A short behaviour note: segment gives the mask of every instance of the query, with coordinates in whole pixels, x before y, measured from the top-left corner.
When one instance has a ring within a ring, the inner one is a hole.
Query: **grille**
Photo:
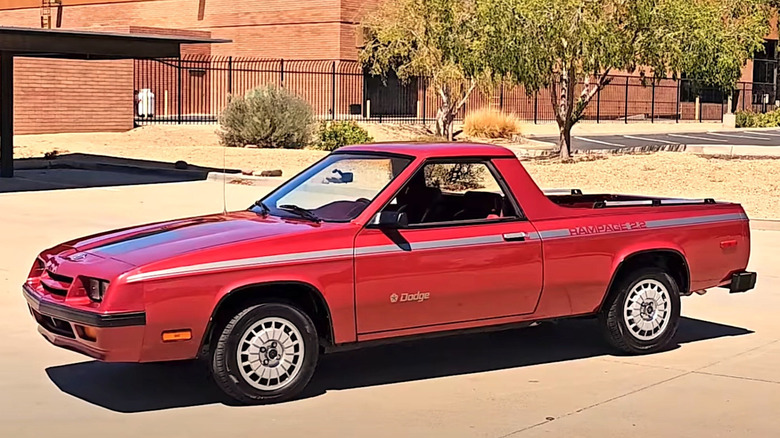
[[[41,285],[46,292],[56,295],[65,296],[73,280],[72,278],[54,273],[48,270],[46,270],[44,275],[40,278]]]
[[[33,309],[30,309],[37,322],[47,330],[50,332],[71,338],[76,338],[71,325],[66,321],[41,314]]]
[[[47,275],[52,279],[57,281],[60,282],[68,284],[68,286],[74,280],[70,277],[65,276],[54,273],[49,270],[46,270]]]

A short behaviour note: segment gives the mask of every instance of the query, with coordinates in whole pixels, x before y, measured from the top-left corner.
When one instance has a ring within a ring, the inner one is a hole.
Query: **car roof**
[[[389,142],[387,143],[378,143],[359,145],[346,146],[338,149],[337,153],[366,152],[400,154],[423,158],[450,157],[515,157],[514,153],[508,149],[500,146],[488,144],[474,143],[463,143],[455,142],[447,143]]]

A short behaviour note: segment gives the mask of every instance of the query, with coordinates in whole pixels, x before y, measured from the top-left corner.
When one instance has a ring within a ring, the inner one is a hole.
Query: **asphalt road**
[[[578,135],[572,136],[573,149],[582,151],[610,149],[617,149],[650,146],[658,146],[678,144],[691,145],[752,146],[762,146],[773,147],[780,146],[780,129],[776,130],[763,130],[721,131],[684,133],[605,135]],[[533,137],[534,142],[554,144],[558,141],[557,137],[543,137]]]
[[[37,333],[19,289],[36,254],[42,249],[76,236],[143,222],[222,211],[222,184],[211,182],[178,183],[0,194],[0,347],[0,437],[213,437],[217,436],[346,437],[562,437],[663,436],[774,437],[779,436],[780,364],[780,277],[776,267],[780,232],[754,231],[751,268],[760,274],[757,290],[731,296],[723,288],[683,299],[683,320],[673,349],[662,353],[636,357],[616,355],[604,344],[593,321],[579,320],[521,330],[429,340],[325,356],[306,398],[274,406],[238,407],[225,405],[200,365],[181,363],[151,365],[98,363],[76,353],[53,347]],[[243,208],[268,188],[227,185],[227,206],[232,209]]]

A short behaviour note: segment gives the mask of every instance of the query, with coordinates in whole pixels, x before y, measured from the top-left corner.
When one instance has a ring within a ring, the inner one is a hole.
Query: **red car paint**
[[[511,152],[498,146],[468,144],[378,144],[341,148],[338,153],[371,154],[404,154],[413,160],[355,219],[348,222],[311,222],[244,211],[178,220],[118,230],[68,242],[40,253],[24,286],[24,294],[44,336],[53,343],[102,360],[146,362],[196,358],[220,300],[232,292],[251,285],[295,282],[308,285],[322,297],[329,315],[332,343],[340,344],[597,313],[618,267],[628,256],[650,250],[671,250],[683,256],[691,279],[682,289],[692,291],[729,284],[732,275],[746,269],[750,250],[748,219],[740,205],[731,203],[700,203],[680,205],[585,208],[558,205],[540,190]],[[366,225],[427,159],[476,157],[490,161],[523,211],[526,220],[398,230],[413,249],[395,252],[387,234]],[[90,301],[80,278],[99,278],[110,282],[102,302]],[[192,339],[178,342],[162,342],[162,331],[191,329]],[[83,337],[83,327],[96,327],[95,340]],[[501,236],[528,236],[524,241],[509,242]]]

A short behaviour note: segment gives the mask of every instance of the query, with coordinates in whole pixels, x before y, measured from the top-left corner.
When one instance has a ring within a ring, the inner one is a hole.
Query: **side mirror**
[[[352,183],[354,180],[354,174],[351,172],[343,172],[338,169],[336,169],[331,173],[339,175],[336,177],[328,177],[324,180],[330,183]]]
[[[374,216],[370,224],[379,228],[393,229],[406,228],[408,225],[408,220],[406,212],[381,211]]]

